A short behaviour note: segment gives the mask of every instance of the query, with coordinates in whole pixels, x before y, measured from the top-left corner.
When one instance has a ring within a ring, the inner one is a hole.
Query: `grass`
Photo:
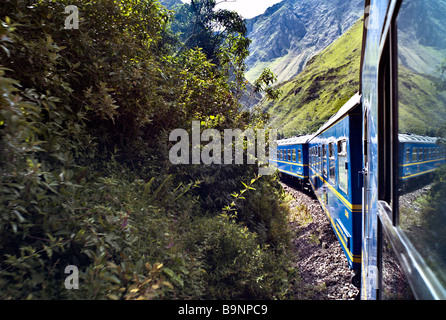
[[[359,71],[363,20],[361,18],[343,35],[319,54],[310,59],[303,72],[294,78],[279,85],[283,93],[280,99],[276,101],[262,101],[262,109],[272,115],[272,127],[280,128],[279,132],[285,136],[290,136],[310,133],[314,131],[340,109],[345,102],[359,90]]]
[[[445,93],[438,92],[434,84],[434,79],[421,74],[400,65],[399,68],[399,102],[400,106],[399,113],[399,128],[400,132],[424,135],[436,135],[435,131],[443,124],[446,117],[446,111],[444,107],[446,103],[446,97]]]
[[[285,137],[313,133],[343,106],[345,102],[359,90],[359,77],[363,19],[359,19],[348,31],[319,54],[310,59],[303,72],[294,78],[277,86],[283,92],[279,100],[273,101],[262,100],[261,109],[271,115],[271,125],[279,129],[279,133]],[[400,132],[413,133],[423,135],[435,135],[446,117],[444,106],[446,102],[446,92],[439,92],[435,86],[439,74],[425,75],[399,64],[399,95],[400,111],[399,118]],[[405,57],[416,55],[405,52],[404,46],[402,50]],[[438,52],[431,52],[430,56],[438,55]],[[412,50],[421,50],[419,47]],[[427,52],[425,47],[422,52]]]
[[[310,210],[303,204],[301,204],[291,210],[289,215],[288,220],[291,223],[297,222],[300,225],[304,226],[310,224],[313,220]]]

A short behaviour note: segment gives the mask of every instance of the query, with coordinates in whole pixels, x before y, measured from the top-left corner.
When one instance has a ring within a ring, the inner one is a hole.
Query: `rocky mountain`
[[[279,82],[288,80],[302,71],[309,59],[329,45],[353,25],[363,13],[364,7],[364,0],[285,0],[266,10],[265,14],[247,20],[248,36],[252,41],[250,48],[251,54],[247,60],[248,70],[246,77],[252,82],[257,78],[265,67],[269,67],[278,77]]]
[[[314,132],[342,107],[345,102],[359,90],[359,74],[363,25],[363,19],[361,18],[337,40],[307,62],[305,69],[299,75],[276,86],[284,92],[277,101],[268,101],[264,100],[260,103],[261,109],[271,115],[271,125],[279,130],[280,135],[286,137],[307,134]]]
[[[398,82],[399,126],[401,132],[435,136],[440,128],[445,127],[446,111],[444,107],[446,103],[446,42],[444,37],[446,26],[442,20],[446,13],[446,0],[432,0],[428,2],[408,2],[401,7],[398,22]],[[286,137],[314,132],[334,114],[359,88],[359,75],[363,20],[359,19],[351,28],[330,45],[308,61],[304,70],[295,77],[278,85],[283,93],[278,101],[261,101],[261,109],[271,115],[273,127],[278,128],[280,133]]]

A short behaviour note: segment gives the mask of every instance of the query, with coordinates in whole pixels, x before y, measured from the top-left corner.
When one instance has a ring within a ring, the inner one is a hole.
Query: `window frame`
[[[347,143],[347,139],[341,139],[337,141],[337,164],[336,168],[338,180],[337,178],[337,187],[347,195],[349,194],[349,182],[348,184],[349,178],[349,171],[350,167],[348,159]],[[345,189],[343,185],[341,185],[342,176],[340,170],[339,170],[343,164],[344,168],[346,176],[346,178],[347,184]],[[345,161],[341,164],[341,158],[345,158]],[[346,162],[347,164],[347,168],[345,168],[345,167]],[[344,147],[345,145],[345,149],[344,151]]]
[[[443,288],[436,281],[436,277],[428,271],[428,267],[423,257],[417,252],[412,243],[406,236],[399,226],[399,199],[398,188],[400,184],[399,177],[399,163],[398,158],[399,152],[398,135],[399,131],[398,116],[400,106],[398,99],[398,38],[397,19],[402,0],[392,1],[393,6],[388,7],[387,20],[381,38],[378,78],[380,82],[387,82],[390,88],[384,96],[378,95],[378,115],[384,111],[388,113],[383,124],[378,117],[378,132],[385,132],[381,138],[378,134],[378,143],[386,142],[390,149],[390,153],[382,154],[378,147],[379,157],[385,155],[383,163],[390,165],[391,172],[378,174],[378,190],[385,190],[378,192],[378,207],[377,213],[379,218],[378,231],[378,247],[382,248],[382,234],[385,233],[393,248],[395,253],[417,299],[432,299],[436,296],[446,298]],[[381,282],[382,253],[378,251],[378,278]],[[386,75],[382,73],[383,65],[389,71]],[[379,296],[383,290],[380,283],[378,288]],[[382,109],[382,105],[387,103],[386,108]],[[381,84],[377,84],[380,92]],[[418,149],[416,160],[418,161]],[[436,156],[436,150],[432,155]]]
[[[412,149],[412,162],[414,163],[418,162],[418,148],[414,147]]]

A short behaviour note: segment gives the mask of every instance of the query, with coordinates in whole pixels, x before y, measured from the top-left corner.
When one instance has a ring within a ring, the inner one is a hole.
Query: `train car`
[[[446,191],[443,183],[445,168],[432,171],[431,164],[441,166],[444,156],[444,138],[437,141],[418,141],[413,133],[429,135],[445,127],[446,114],[444,69],[446,53],[445,33],[439,32],[437,18],[446,16],[446,8],[441,0],[420,1],[416,0],[366,0],[360,75],[360,91],[362,95],[363,117],[363,181],[362,256],[361,299],[446,299],[446,241],[444,235],[446,224],[445,203]],[[409,194],[401,193],[402,180],[409,180],[429,171],[430,182]],[[396,257],[403,275],[397,275],[388,259],[392,255]],[[439,149],[425,152],[427,146]],[[410,289],[403,290],[406,281]]]
[[[303,184],[308,180],[309,174],[308,151],[308,140],[313,136],[311,135],[290,138],[277,141],[277,149],[276,151],[269,160],[272,165],[277,167],[280,173],[286,174],[295,177]]]
[[[362,147],[361,140],[361,127],[362,111],[360,101],[360,95],[356,94],[319,130],[309,142],[310,183],[328,218],[346,256],[349,267],[359,274],[361,258],[361,226],[362,204],[361,187],[358,183],[358,174],[362,168],[362,157],[359,151]],[[355,277],[353,283],[358,283]]]
[[[436,169],[445,164],[445,150],[444,146],[437,143],[439,139],[434,137],[430,137],[411,134],[399,134],[399,174],[400,178],[403,182],[408,183],[413,181],[417,182],[427,174],[432,174]]]

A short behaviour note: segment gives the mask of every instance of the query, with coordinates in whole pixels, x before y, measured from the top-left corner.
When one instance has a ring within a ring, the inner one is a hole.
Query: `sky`
[[[281,2],[283,0],[223,0],[216,0],[217,4],[216,9],[225,9],[237,11],[241,15],[246,19],[254,17],[264,13],[267,8],[272,6],[277,3]],[[191,2],[188,0],[180,0],[183,2]]]

